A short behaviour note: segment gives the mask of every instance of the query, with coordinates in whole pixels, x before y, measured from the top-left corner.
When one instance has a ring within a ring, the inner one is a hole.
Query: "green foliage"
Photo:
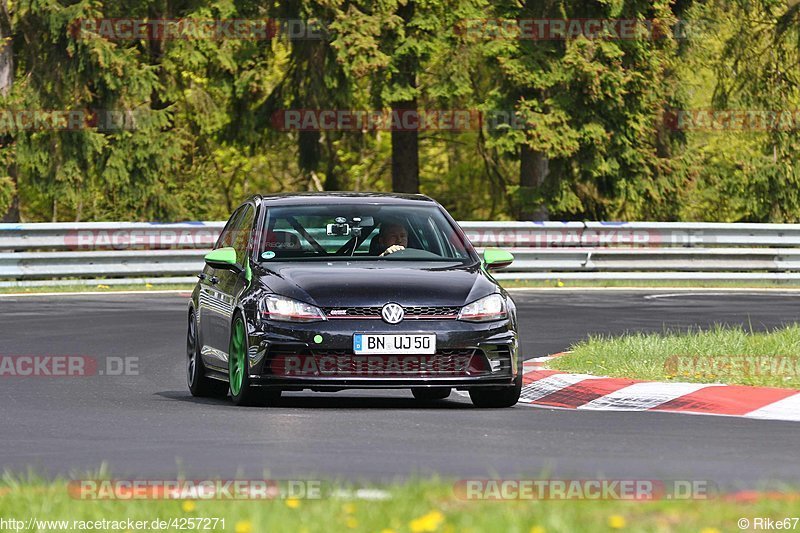
[[[694,95],[695,106],[717,109],[795,114],[800,105],[800,22],[797,6],[781,1],[718,1],[696,5],[689,15],[704,24],[692,43],[683,74],[698,94]],[[683,218],[702,220],[713,214],[719,221],[796,222],[800,219],[800,171],[796,155],[800,146],[800,134],[795,123],[790,127],[767,128],[751,132],[734,131],[698,132],[688,137],[687,147],[680,159],[682,173],[688,185],[680,211]]]
[[[0,160],[6,169],[0,182],[0,212],[6,211],[16,193],[24,220],[169,220],[223,218],[248,194],[312,189],[387,190],[391,188],[391,134],[387,131],[279,131],[271,127],[273,112],[288,109],[386,110],[396,103],[414,100],[420,110],[472,110],[484,113],[484,125],[464,131],[421,131],[419,138],[420,189],[441,201],[458,219],[509,219],[543,206],[553,219],[800,221],[800,135],[795,127],[756,131],[677,131],[667,125],[664,114],[676,109],[733,109],[794,110],[800,107],[800,4],[779,0],[714,0],[705,2],[547,0],[524,3],[501,0],[429,0],[257,2],[253,0],[182,0],[174,3],[94,0],[19,0],[8,4],[15,71],[13,86],[0,105],[6,110],[121,110],[124,127],[5,129],[0,137]],[[317,21],[325,28],[324,39],[231,39],[111,40],[74,31],[81,20],[101,18],[266,19]],[[465,20],[544,19],[656,19],[664,29],[680,21],[689,38],[667,34],[629,39],[571,37],[548,40],[497,38],[463,30]],[[522,147],[547,159],[548,175],[539,186],[520,181]],[[515,125],[491,119],[515,115]]]
[[[5,211],[10,207],[15,193],[16,193],[14,184],[10,177],[0,177],[0,211]]]

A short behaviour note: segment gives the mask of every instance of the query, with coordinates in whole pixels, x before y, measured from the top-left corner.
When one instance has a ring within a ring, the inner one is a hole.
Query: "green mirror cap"
[[[483,257],[487,268],[496,269],[502,268],[508,266],[513,262],[514,258],[512,254],[505,250],[497,248],[487,248],[484,252]]]
[[[232,266],[237,264],[235,248],[229,247],[224,247],[213,250],[205,255],[205,262],[211,265],[228,265]]]

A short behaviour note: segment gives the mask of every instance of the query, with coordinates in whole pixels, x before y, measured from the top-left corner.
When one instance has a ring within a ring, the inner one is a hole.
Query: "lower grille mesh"
[[[308,377],[447,377],[475,376],[490,373],[488,361],[480,350],[454,350],[439,350],[435,355],[378,355],[356,356],[345,350],[315,350],[310,353],[276,353],[271,358],[267,369],[272,375]]]

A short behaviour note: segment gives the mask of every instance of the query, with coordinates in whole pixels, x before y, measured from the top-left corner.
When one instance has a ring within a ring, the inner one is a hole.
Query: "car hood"
[[[258,269],[260,284],[266,290],[322,307],[381,306],[388,302],[395,302],[404,305],[425,305],[460,306],[497,291],[497,285],[476,265],[444,268],[440,265],[422,264],[417,263],[405,265],[392,264],[334,263],[323,262],[314,264],[276,263]]]

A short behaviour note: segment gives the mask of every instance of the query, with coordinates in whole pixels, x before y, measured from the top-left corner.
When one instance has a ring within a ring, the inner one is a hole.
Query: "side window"
[[[225,226],[218,239],[214,247],[214,249],[233,246],[234,231],[243,209],[241,208],[235,211]]]
[[[232,245],[236,251],[237,264],[244,265],[246,260],[248,245],[252,231],[255,219],[255,210],[252,205],[247,204],[243,209],[243,213],[240,219],[236,223],[234,227],[233,243]]]

